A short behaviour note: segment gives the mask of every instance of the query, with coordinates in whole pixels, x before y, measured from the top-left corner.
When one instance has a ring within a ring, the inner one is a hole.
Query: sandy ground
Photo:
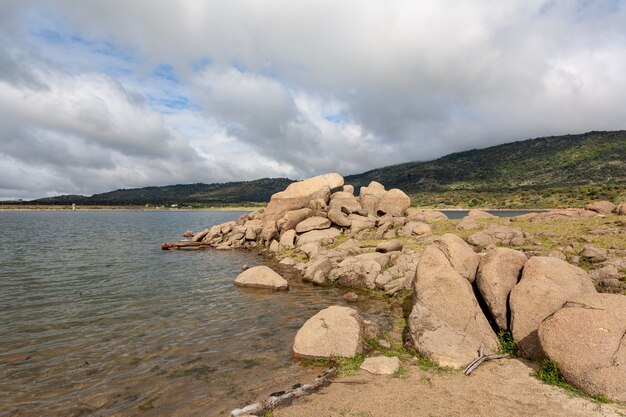
[[[469,377],[459,372],[444,373],[434,370],[423,370],[415,366],[408,366],[409,376],[405,378],[395,378],[391,376],[375,376],[363,371],[349,377],[338,378],[329,386],[312,395],[298,399],[290,406],[274,410],[273,417],[332,417],[339,416],[362,417],[394,416],[437,417],[476,416],[503,417],[530,416],[553,417],[626,417],[626,405],[602,404],[587,398],[582,398],[557,387],[545,385],[531,375],[533,371],[530,364],[518,359],[507,359],[484,363]]]

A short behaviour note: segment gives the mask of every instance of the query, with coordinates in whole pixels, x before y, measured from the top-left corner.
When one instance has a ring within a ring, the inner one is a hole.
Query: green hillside
[[[282,178],[271,179],[265,178],[256,180],[237,182],[206,184],[201,183],[191,184],[147,187],[134,189],[123,189],[95,195],[90,197],[80,196],[61,196],[35,200],[31,203],[40,204],[69,204],[73,203],[95,205],[142,205],[146,204],[161,205],[180,204],[205,206],[210,205],[221,206],[241,204],[262,203],[269,201],[272,194],[284,190],[293,180]]]
[[[390,188],[399,188],[411,195],[413,203],[422,206],[447,207],[451,206],[472,207],[476,206],[517,208],[528,207],[577,207],[595,199],[607,199],[616,202],[626,200],[626,131],[598,132],[533,139],[451,154],[433,161],[404,163],[345,177],[346,183],[354,185],[356,190],[374,180]],[[34,200],[34,204],[78,204],[111,205],[177,204],[215,206],[269,202],[271,195],[286,188],[293,180],[283,178],[275,179],[264,178],[259,180],[213,184],[192,184],[117,190],[88,197],[72,195]]]
[[[388,188],[399,188],[410,194],[417,205],[446,206],[541,207],[580,206],[592,199],[604,198],[615,201],[626,198],[626,131],[609,132],[590,132],[585,134],[548,137],[514,142],[487,148],[456,153],[428,162],[413,162],[390,166],[346,177],[346,182],[354,185],[357,189],[373,180],[382,183]]]

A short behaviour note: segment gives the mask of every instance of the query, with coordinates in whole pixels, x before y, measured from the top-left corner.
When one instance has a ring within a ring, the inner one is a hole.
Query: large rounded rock
[[[296,225],[306,219],[312,215],[312,209],[308,208],[304,208],[287,212],[283,217],[276,222],[277,227],[281,232],[287,230],[294,229]]]
[[[430,245],[424,251],[419,261],[413,286],[415,303],[409,318],[409,336],[416,349],[424,356],[443,366],[449,366],[457,368],[463,367],[476,358],[478,348],[482,345],[487,353],[494,352],[498,346],[497,339],[475,297],[470,282],[458,273],[438,246]]]
[[[626,215],[626,202],[621,202],[615,209],[615,213],[619,215]]]
[[[371,216],[367,216],[367,217],[356,214],[349,214],[348,218],[351,224],[351,234],[355,235],[361,231],[374,228],[376,225],[376,221],[375,217]]]
[[[296,334],[292,352],[295,357],[309,359],[318,359],[334,357],[353,357],[363,351],[364,337],[363,320],[356,310],[348,307],[332,306],[321,311],[309,319]]]
[[[523,232],[519,229],[514,227],[503,225],[492,225],[487,228],[468,237],[468,242],[473,245],[482,248],[486,247],[492,244],[499,244],[517,246],[522,246],[525,242],[525,237]]]
[[[591,395],[603,394],[611,400],[626,402],[626,296],[611,294],[585,294],[570,298],[563,307],[542,323],[539,328],[539,340],[544,351],[550,359],[558,363],[560,369],[566,380]]]
[[[376,247],[376,252],[380,252],[384,253],[396,251],[401,251],[403,247],[403,243],[400,241],[396,239],[392,239],[390,240],[386,240],[382,242],[379,243]]]
[[[410,205],[410,199],[406,193],[398,189],[391,189],[384,193],[380,199],[376,213],[378,215],[385,215],[385,214],[397,217],[403,216],[405,211]]]
[[[508,298],[510,292],[518,282],[521,271],[527,260],[526,255],[522,252],[506,248],[493,248],[487,252],[485,256],[481,257],[477,275],[477,286],[490,311],[500,330],[508,330]]]
[[[278,220],[283,217],[285,213],[307,207],[311,200],[320,199],[328,201],[331,189],[341,187],[344,183],[343,177],[335,173],[331,173],[318,176],[290,184],[284,191],[274,194],[271,198],[264,212],[264,221]]]
[[[329,210],[337,209],[338,210],[345,210],[348,214],[360,211],[362,208],[356,197],[351,193],[342,191],[333,193],[330,198]]]
[[[330,228],[331,224],[330,220],[324,217],[311,217],[302,221],[296,225],[295,230],[298,233],[304,233],[313,230],[321,230]]]
[[[585,271],[562,260],[550,257],[532,257],[525,264],[520,282],[513,289],[510,294],[511,322],[511,331],[523,355],[531,359],[539,359],[546,357],[539,344],[537,333],[539,326],[544,319],[559,309],[567,299],[580,294],[589,293],[596,293],[592,280]]]
[[[363,209],[366,210],[369,215],[375,216],[378,210],[378,206],[380,201],[382,197],[386,192],[384,186],[376,181],[372,181],[367,187],[361,187],[360,192],[360,202]]]
[[[352,221],[349,219],[347,214],[343,212],[339,209],[330,209],[328,212],[328,219],[334,224],[341,227],[350,227]]]
[[[491,214],[485,211],[476,209],[471,209],[468,213],[467,217],[477,219],[488,219],[497,218],[497,216]]]
[[[323,230],[313,230],[305,233],[299,236],[296,241],[296,246],[301,246],[305,245],[309,243],[314,243],[327,244],[333,241],[338,236],[341,234],[341,231],[335,228],[331,228]]]
[[[362,258],[363,254],[355,257],[348,257],[338,264],[336,268],[331,271],[328,278],[333,281],[338,281],[340,285],[362,288],[374,289],[376,286],[375,282],[377,277],[382,272],[382,267],[379,260]]]
[[[597,201],[587,204],[585,207],[586,210],[590,210],[601,214],[609,214],[617,207],[612,202],[608,201]]]
[[[250,268],[244,271],[235,279],[234,284],[241,287],[264,288],[276,290],[287,290],[289,286],[288,282],[277,273],[268,267],[266,266],[255,266],[257,267]]]
[[[405,212],[406,214],[407,221],[415,221],[428,222],[448,219],[448,217],[442,212],[435,210],[426,210],[414,208],[409,207]]]
[[[474,282],[479,262],[479,257],[465,241],[458,236],[453,234],[445,234],[434,243],[446,257],[455,270],[463,277],[467,279],[470,283]]]
[[[293,249],[295,245],[294,246],[295,237],[296,239],[296,234],[295,230],[291,229],[286,231],[281,235],[279,243],[279,249]]]
[[[549,221],[562,220],[578,220],[597,216],[598,213],[590,210],[574,209],[553,209],[545,212],[535,213],[531,213],[524,215],[516,216],[516,219],[525,220],[523,219],[533,222]]]

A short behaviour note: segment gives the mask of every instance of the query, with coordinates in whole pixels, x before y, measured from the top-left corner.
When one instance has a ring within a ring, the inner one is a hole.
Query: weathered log
[[[269,398],[263,402],[257,402],[238,409],[231,410],[231,416],[236,417],[247,414],[253,414],[257,415],[269,410],[271,410],[278,406],[286,404],[293,399],[313,393],[318,389],[327,384],[336,371],[336,367],[327,369],[322,375],[316,377],[314,384],[295,384],[290,391],[281,391],[270,394]]]
[[[208,242],[199,242],[183,241],[185,242],[181,242],[165,243],[161,244],[161,250],[177,249],[193,247],[198,247],[209,246],[212,244]]]

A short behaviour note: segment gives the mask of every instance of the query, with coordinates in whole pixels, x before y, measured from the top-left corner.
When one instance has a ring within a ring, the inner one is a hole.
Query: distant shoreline
[[[17,212],[20,211],[71,211],[81,212],[102,211],[156,211],[154,212],[169,211],[173,212],[180,211],[252,211],[261,208],[257,206],[243,206],[221,207],[192,208],[188,207],[180,208],[163,207],[163,208],[136,206],[77,206],[74,211],[71,206],[60,205],[40,206],[24,205],[26,206],[4,206],[0,205],[0,212],[7,211]]]

